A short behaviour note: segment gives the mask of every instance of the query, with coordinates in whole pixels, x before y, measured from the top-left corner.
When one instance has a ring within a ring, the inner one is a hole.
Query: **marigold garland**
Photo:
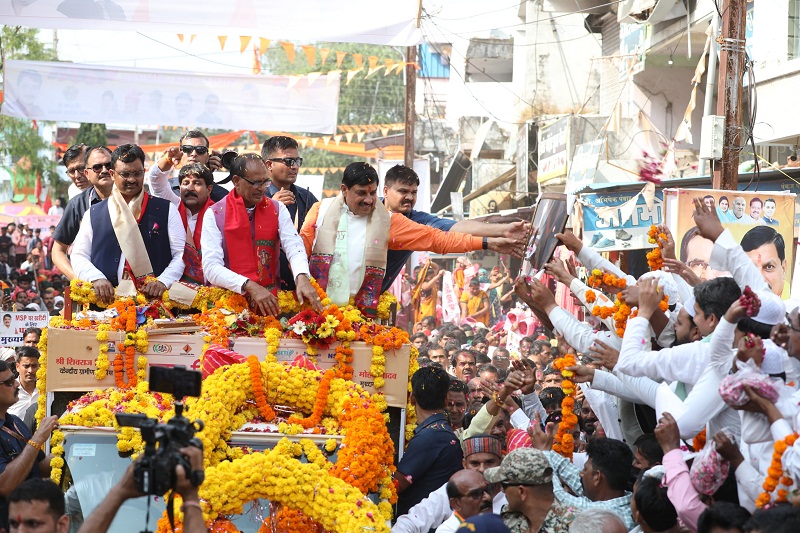
[[[646,254],[648,264],[651,270],[655,271],[663,269],[663,255],[662,257],[663,243],[668,239],[667,235],[662,232],[659,232],[657,226],[653,225],[652,224],[648,232],[648,243],[658,245]]]
[[[561,372],[563,379],[561,385],[563,391],[565,395],[561,405],[562,418],[559,423],[553,444],[552,449],[561,455],[571,460],[574,452],[574,439],[572,432],[578,422],[578,418],[574,413],[576,388],[574,383],[569,379],[574,377],[574,372],[566,369],[577,364],[576,358],[574,354],[566,354],[564,357],[556,359],[553,363],[553,367]]]
[[[247,358],[247,362],[250,367],[250,380],[253,390],[253,395],[259,412],[266,422],[271,422],[276,416],[275,412],[268,403],[265,392],[262,379],[262,369],[257,356],[251,355]]]
[[[596,293],[592,290],[588,288],[585,292],[585,298],[587,303],[590,304],[594,303],[596,301],[597,297]]]
[[[764,490],[759,496],[756,501],[757,508],[763,508],[771,503],[771,494],[780,486],[790,487],[793,483],[793,479],[783,475],[782,462],[783,455],[788,448],[793,446],[798,437],[798,433],[789,434],[785,439],[777,440],[774,444],[774,451],[772,457],[772,461],[767,471],[767,475],[762,486]],[[788,490],[782,488],[777,491],[776,503],[782,503],[787,501],[789,492]]]
[[[39,361],[39,367],[36,374],[36,384],[39,394],[37,402],[37,410],[35,414],[35,418],[37,426],[45,416],[46,412],[46,383],[47,361],[47,348],[48,328],[43,328],[38,345],[40,354]]]

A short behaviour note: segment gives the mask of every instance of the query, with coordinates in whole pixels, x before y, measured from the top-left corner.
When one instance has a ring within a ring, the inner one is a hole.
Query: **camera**
[[[161,496],[176,485],[175,469],[179,464],[183,467],[193,485],[198,486],[203,483],[203,474],[201,470],[193,471],[188,458],[178,451],[183,447],[194,446],[202,450],[202,443],[195,435],[196,431],[201,431],[205,424],[200,420],[191,421],[184,416],[182,399],[186,396],[198,397],[201,392],[201,372],[188,370],[180,365],[173,368],[150,367],[150,391],[172,394],[175,398],[175,416],[166,423],[161,423],[143,414],[131,414],[119,413],[115,416],[120,427],[139,427],[145,446],[141,460],[134,464],[134,478],[137,489],[144,494]]]

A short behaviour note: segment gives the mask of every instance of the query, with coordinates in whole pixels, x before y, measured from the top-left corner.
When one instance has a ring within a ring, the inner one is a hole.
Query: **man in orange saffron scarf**
[[[308,261],[302,241],[298,235],[287,209],[283,204],[264,196],[269,181],[263,160],[258,154],[242,154],[234,160],[231,170],[234,189],[224,200],[212,205],[210,215],[204,218],[201,239],[203,272],[209,284],[219,286],[247,296],[254,311],[262,315],[279,315],[277,292],[280,285],[279,257],[282,246],[295,277],[297,298],[300,303],[309,302],[316,311],[322,312],[320,299],[310,282]]]

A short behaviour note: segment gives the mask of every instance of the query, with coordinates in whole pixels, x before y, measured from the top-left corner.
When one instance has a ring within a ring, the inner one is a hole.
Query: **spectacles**
[[[0,385],[3,385],[10,388],[15,386],[16,384],[17,379],[14,375],[8,379],[4,381],[0,381]]]
[[[698,259],[688,261],[687,265],[692,269],[699,269],[702,271],[704,271],[708,269],[710,265],[706,262],[702,260]]]
[[[81,174],[85,171],[86,167],[87,166],[79,166],[71,169],[67,169],[67,174],[70,175],[77,175]]]
[[[208,153],[209,148],[205,146],[181,145],[181,151],[185,154],[190,155],[193,151],[200,155],[204,155]]]
[[[288,157],[284,158],[272,158],[267,160],[281,162],[288,167],[292,167],[296,164],[298,168],[302,166],[303,162],[303,157],[292,158],[294,157]]]
[[[486,486],[479,488],[474,489],[465,494],[464,494],[459,497],[467,497],[472,499],[477,500],[481,499],[482,495],[485,493],[491,496],[491,492],[492,485],[486,485]]]
[[[248,183],[252,186],[256,188],[265,188],[270,182],[270,180],[257,181],[255,182],[248,179],[243,176],[238,176],[242,179]]]
[[[110,171],[113,170],[113,167],[110,161],[106,163],[100,163],[93,165],[90,167],[93,172],[97,174],[101,173],[102,172],[104,168]]]
[[[144,169],[139,171],[130,171],[114,172],[116,174],[124,179],[132,178],[137,179],[143,178],[144,174]]]

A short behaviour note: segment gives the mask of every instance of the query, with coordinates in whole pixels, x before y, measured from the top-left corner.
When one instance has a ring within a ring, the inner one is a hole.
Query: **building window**
[[[788,37],[787,58],[790,60],[800,58],[800,0],[788,0]]]

